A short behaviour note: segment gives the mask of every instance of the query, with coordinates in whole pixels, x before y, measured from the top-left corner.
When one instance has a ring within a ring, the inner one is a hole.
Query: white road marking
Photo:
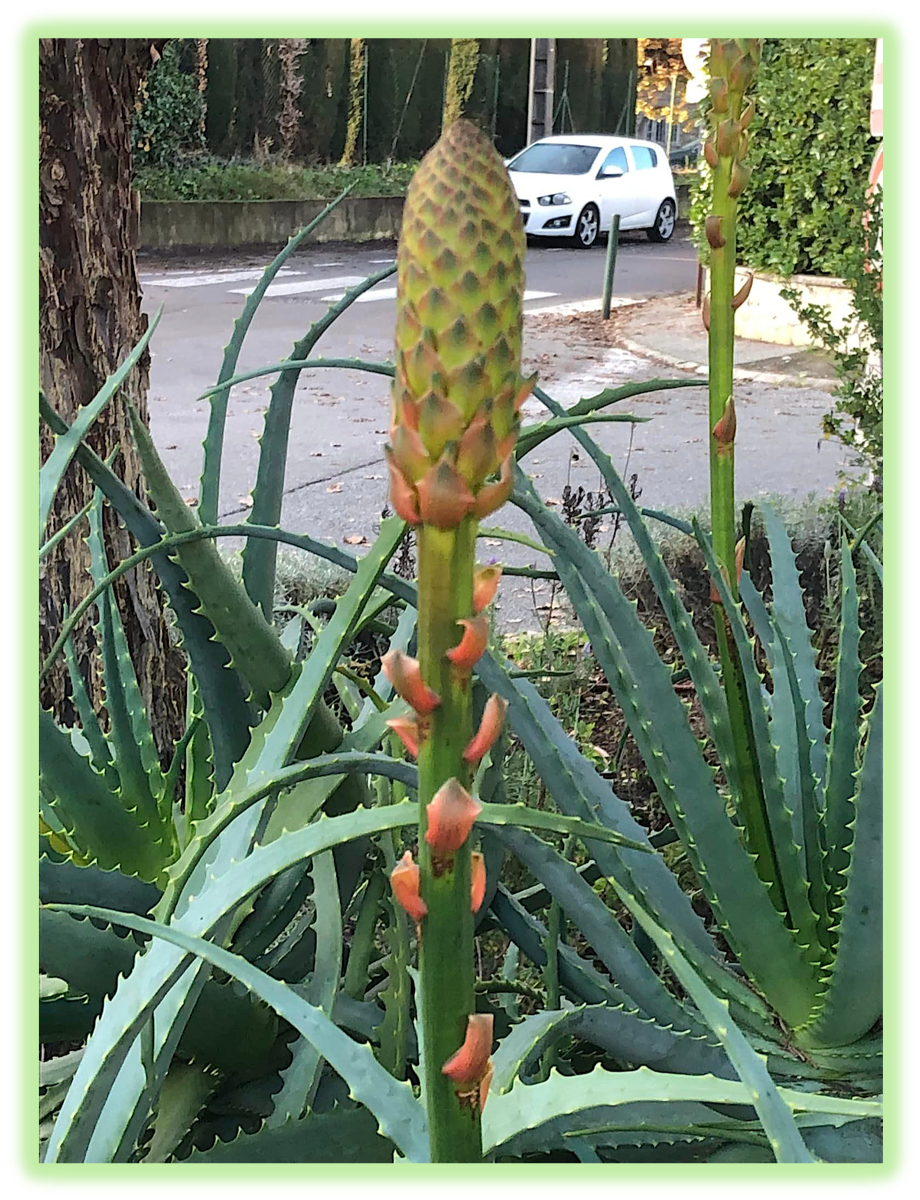
[[[262,279],[264,268],[244,270],[220,270],[212,272],[175,272],[165,276],[147,277],[140,275],[141,284],[167,287],[187,288]],[[303,273],[292,268],[282,268],[278,273],[284,275],[293,275]]]
[[[267,297],[291,295],[310,292],[323,291],[331,287],[340,287],[349,288],[364,281],[364,276],[340,276],[319,280],[292,281],[287,283],[272,284],[265,293]],[[256,289],[252,288],[229,289],[236,294],[249,295]]]
[[[601,300],[597,298],[578,301],[566,302],[558,305],[542,307],[528,310],[528,315],[560,314],[567,314],[579,312],[601,311]],[[611,308],[626,307],[646,303],[641,299],[634,299],[619,297],[611,297]]]

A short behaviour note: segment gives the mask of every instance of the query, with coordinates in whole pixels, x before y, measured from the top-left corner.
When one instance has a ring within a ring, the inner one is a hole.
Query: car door
[[[652,146],[630,145],[629,150],[633,168],[632,177],[633,194],[636,206],[634,210],[636,224],[641,227],[650,225],[653,223],[664,194],[662,190],[662,174],[659,168],[658,156],[659,152]]]
[[[618,146],[611,150],[602,161],[599,167],[595,183],[601,216],[601,230],[609,231],[614,214],[620,214],[620,228],[628,228],[635,224],[639,207],[639,201],[636,195],[635,172],[623,146]],[[604,176],[603,171],[610,166],[620,168],[624,174],[618,176]]]

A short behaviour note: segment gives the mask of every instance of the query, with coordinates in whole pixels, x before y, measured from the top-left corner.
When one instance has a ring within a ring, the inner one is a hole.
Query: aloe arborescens
[[[496,736],[504,711],[497,697],[488,703],[479,732],[472,731],[471,669],[487,644],[488,624],[484,611],[495,592],[496,569],[475,570],[477,522],[500,506],[510,493],[512,459],[521,405],[532,385],[520,377],[524,242],[518,206],[500,158],[486,137],[471,123],[456,122],[445,133],[418,170],[407,196],[398,255],[398,311],[392,429],[387,455],[394,508],[417,529],[419,576],[418,662],[395,652],[384,663],[397,690],[416,711],[416,721],[396,730],[410,749],[417,748],[419,767],[419,886],[409,905],[418,921],[426,1100],[433,1161],[478,1161],[481,1157],[480,1114],[491,1041],[491,1023],[474,1017],[473,914],[484,893],[481,859],[473,874],[469,834],[480,805],[469,793],[472,769]],[[400,900],[409,877],[402,867],[393,889]]]

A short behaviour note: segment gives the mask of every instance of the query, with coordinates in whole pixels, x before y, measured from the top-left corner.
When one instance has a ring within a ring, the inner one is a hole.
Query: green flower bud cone
[[[446,529],[455,527],[467,516],[484,517],[503,502],[510,487],[510,459],[519,426],[519,409],[531,386],[520,377],[525,241],[518,204],[503,163],[488,138],[471,122],[459,121],[449,127],[423,161],[410,186],[405,204],[397,261],[399,305],[396,332],[396,368],[389,456],[394,504],[406,519]],[[486,482],[504,470],[505,483],[497,489]]]

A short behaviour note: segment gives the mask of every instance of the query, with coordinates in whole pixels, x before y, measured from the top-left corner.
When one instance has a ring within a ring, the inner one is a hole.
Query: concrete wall
[[[148,201],[142,203],[140,225],[140,250],[156,252],[236,249],[243,247],[278,247],[316,217],[325,207],[325,201]],[[363,197],[343,200],[322,223],[311,237],[312,242],[360,242],[398,238],[404,199],[400,197]],[[678,219],[685,220],[689,209],[689,184],[677,183]]]
[[[749,296],[735,313],[735,335],[741,338],[781,345],[803,347],[812,345],[813,341],[807,329],[790,306],[780,295],[780,291],[787,288],[797,289],[804,303],[828,308],[830,323],[838,330],[853,314],[852,291],[843,281],[834,278],[796,275],[783,279],[764,273],[754,272],[754,282]],[[743,267],[736,269],[735,287],[736,293],[751,273]],[[705,273],[705,291],[709,288],[708,268]]]
[[[147,200],[141,205],[140,248],[147,251],[212,250],[262,246],[279,246],[316,217],[326,205],[326,201],[266,201],[232,202],[193,201],[177,202]],[[404,200],[400,197],[368,197],[343,200],[319,226],[310,239],[315,242],[341,241],[360,242],[398,237]]]

